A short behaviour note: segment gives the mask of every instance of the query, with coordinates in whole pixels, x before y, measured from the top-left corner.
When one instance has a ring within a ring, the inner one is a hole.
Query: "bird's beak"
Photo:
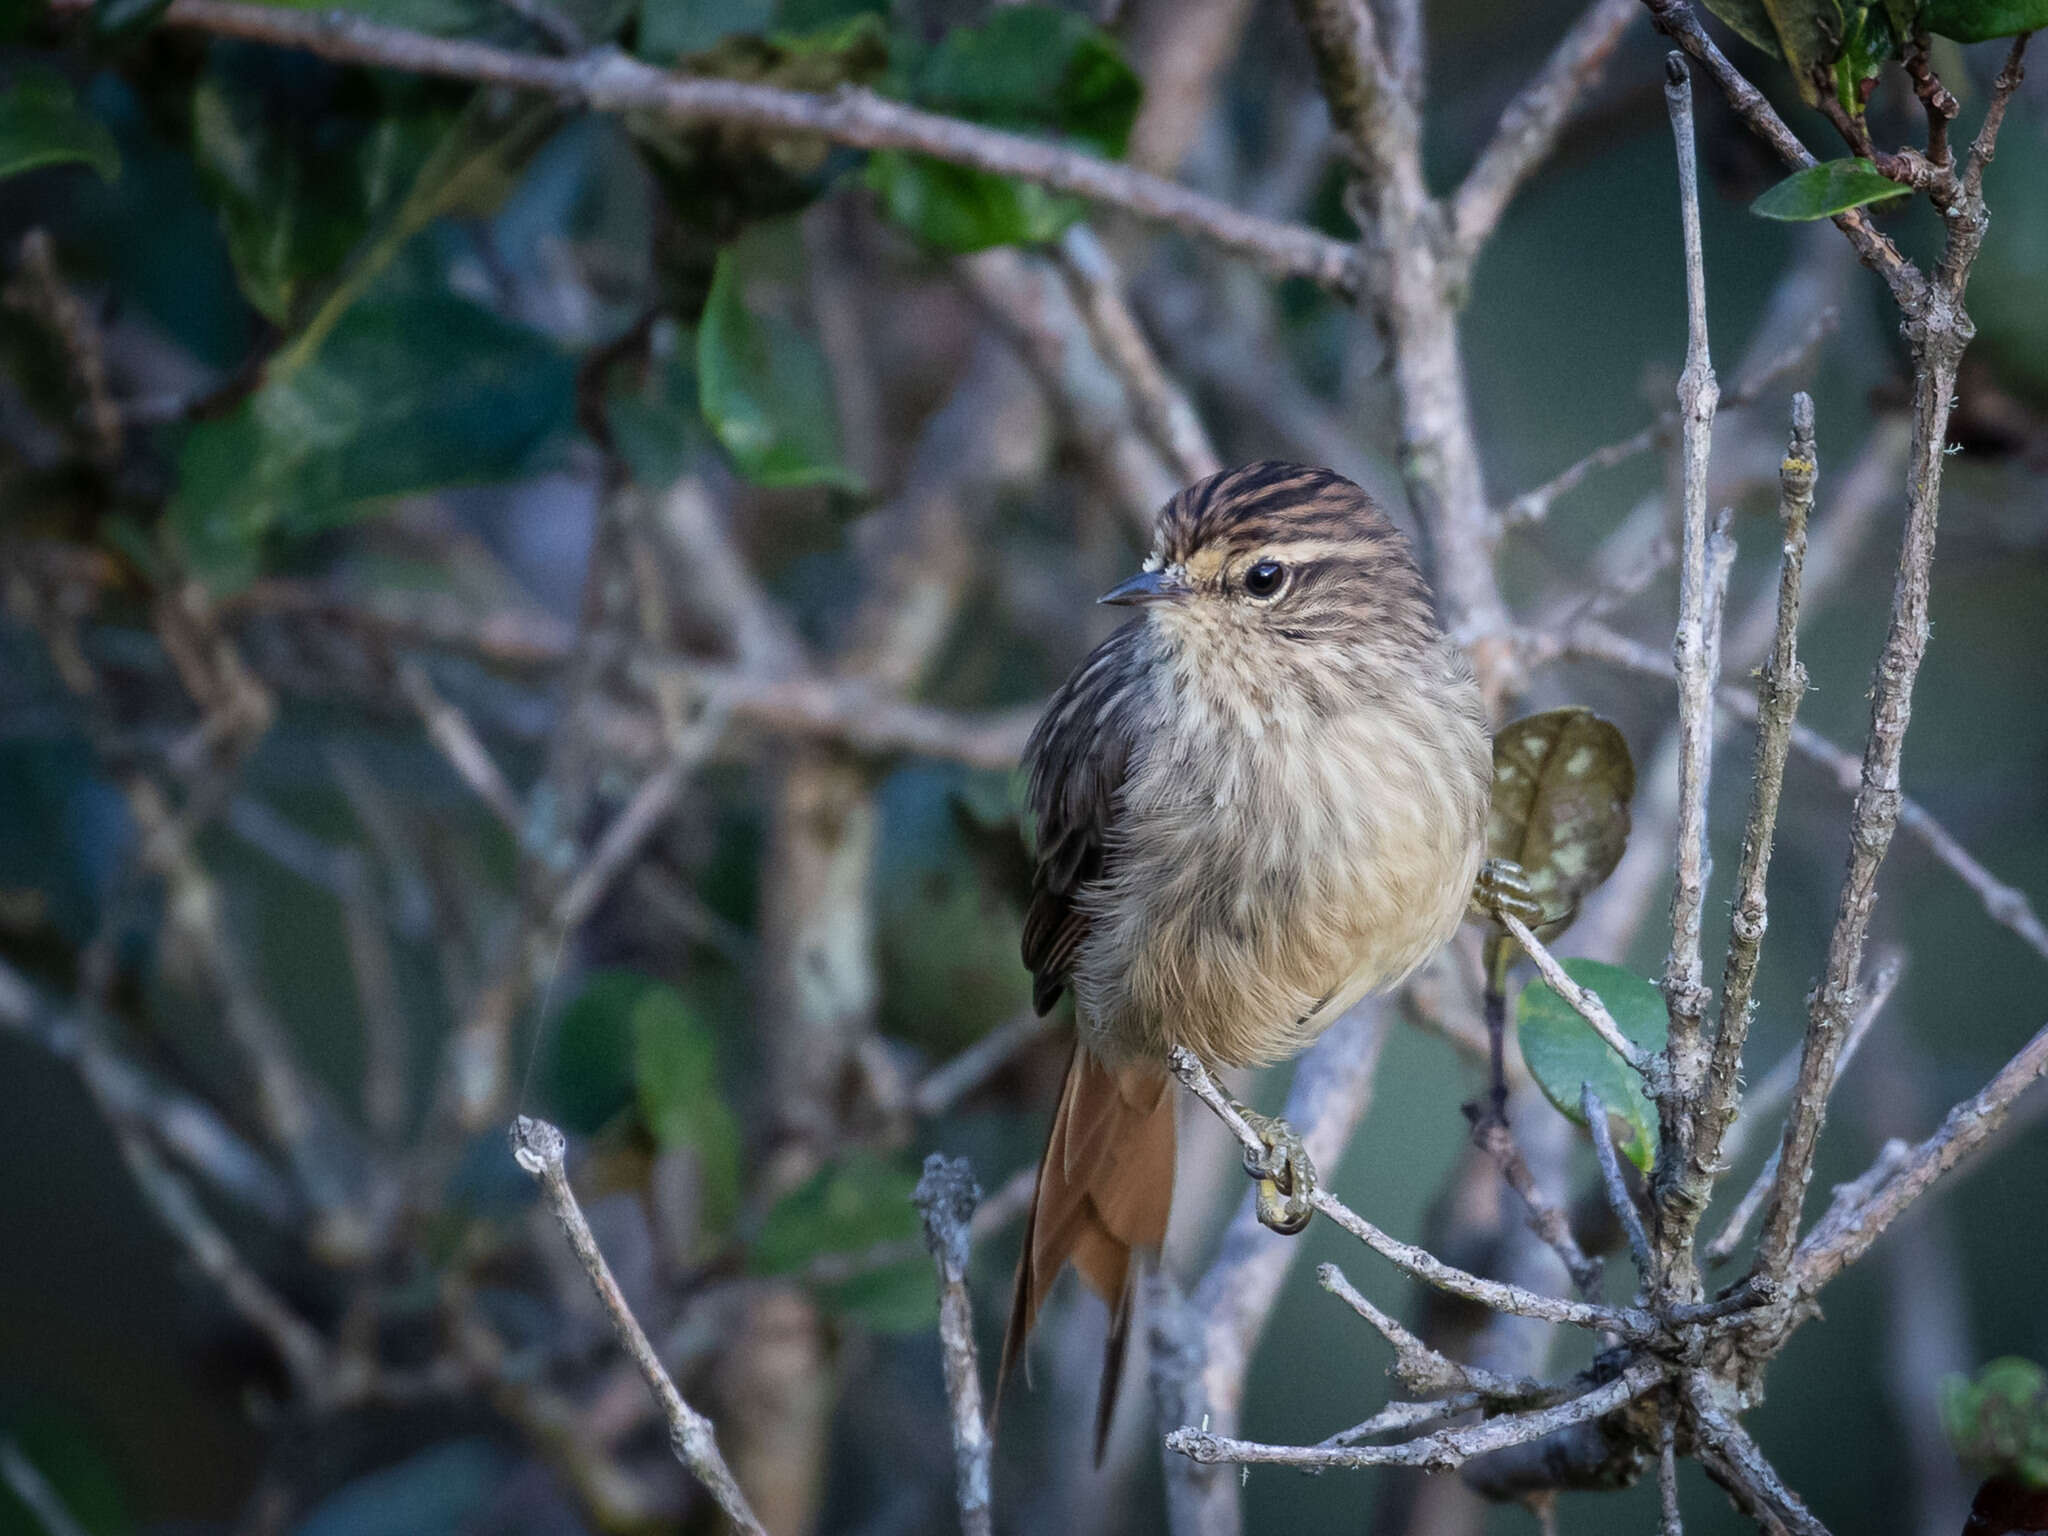
[[[1101,596],[1098,603],[1122,606],[1134,606],[1175,599],[1186,595],[1188,588],[1182,580],[1165,570],[1139,572]]]

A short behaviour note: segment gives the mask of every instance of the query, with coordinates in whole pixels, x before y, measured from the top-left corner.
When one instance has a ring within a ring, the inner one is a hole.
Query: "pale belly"
[[[1383,721],[1324,723],[1313,741],[1258,738],[1231,751],[1185,752],[1176,760],[1145,763],[1126,786],[1126,834],[1118,839],[1113,876],[1084,895],[1092,919],[1075,974],[1079,1018],[1091,1045],[1108,1060],[1158,1056],[1181,1044],[1215,1065],[1258,1065],[1298,1053],[1360,996],[1398,984],[1451,936],[1462,916],[1481,855],[1487,784],[1477,778],[1473,750],[1417,750],[1432,733],[1395,732]]]

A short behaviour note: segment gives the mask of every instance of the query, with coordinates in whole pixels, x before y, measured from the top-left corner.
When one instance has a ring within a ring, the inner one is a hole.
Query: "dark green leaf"
[[[908,1168],[868,1152],[858,1152],[824,1170],[777,1202],[768,1214],[750,1252],[749,1269],[756,1274],[792,1274],[827,1256],[844,1256],[857,1272],[817,1287],[823,1301],[865,1326],[882,1331],[929,1327],[936,1312],[936,1287],[930,1262],[920,1250],[899,1260],[864,1269],[861,1260],[878,1245],[916,1242],[922,1229],[911,1200],[917,1176]]]
[[[492,21],[502,19],[504,12],[497,0],[344,0],[338,5],[332,0],[266,0],[272,4],[295,9],[326,11],[338,9],[384,24],[441,35],[452,35],[476,31]]]
[[[696,1010],[674,990],[651,982],[632,1005],[633,1071],[641,1117],[662,1149],[688,1148],[695,1156],[701,1193],[704,1230],[720,1233],[729,1225],[738,1199],[740,1129],[720,1090],[715,1037]]]
[[[1863,114],[1867,83],[1875,79],[1882,65],[1902,55],[1902,46],[1894,31],[1889,13],[1883,4],[1872,4],[1851,17],[1848,31],[1833,65],[1837,97],[1844,109],[1857,117]]]
[[[794,1272],[822,1254],[855,1253],[881,1243],[918,1237],[921,1225],[910,1200],[918,1177],[912,1169],[863,1150],[823,1170],[779,1200],[769,1211],[751,1248],[749,1267],[756,1274],[773,1275]]]
[[[1562,934],[1576,917],[1583,899],[1607,878],[1624,852],[1629,834],[1634,771],[1626,741],[1614,725],[1583,707],[1566,707],[1518,719],[1503,727],[1493,741],[1494,783],[1487,832],[1487,857],[1513,861],[1524,870],[1544,916],[1534,929],[1546,941]],[[1489,972],[1496,971],[1509,941],[1498,935],[1489,945]]]
[[[1113,42],[1079,15],[1032,5],[1001,8],[982,27],[955,27],[909,77],[909,95],[921,105],[991,125],[1063,139],[1112,158],[1122,153],[1141,98],[1141,84]],[[892,217],[935,246],[960,251],[1054,239],[1081,214],[1084,204],[1037,187],[904,153],[874,155],[867,178]]]
[[[546,1026],[552,1039],[546,1076],[548,1101],[554,1114],[566,1129],[582,1135],[594,1134],[635,1099],[634,1064],[635,1045],[634,1006],[653,984],[650,978],[634,972],[607,970],[593,973],[574,999]]]
[[[1654,1157],[1658,1124],[1656,1109],[1645,1093],[1640,1075],[1621,1059],[1559,995],[1539,979],[1523,989],[1517,1007],[1517,1033],[1524,1061],[1547,1098],[1574,1123],[1584,1123],[1581,1107],[1582,1086],[1589,1081],[1618,1125],[1615,1131],[1616,1148],[1646,1172]],[[1569,977],[1598,994],[1624,1035],[1647,1050],[1662,1050],[1669,1016],[1658,988],[1622,968],[1577,958],[1562,962]]]
[[[1943,1427],[1960,1458],[1979,1476],[2008,1478],[2034,1488],[2048,1488],[2048,1371],[2028,1359],[2006,1356],[1984,1365],[1974,1380],[1960,1375],[1950,1376],[1941,1385],[1940,1410]]]
[[[775,11],[774,0],[640,0],[638,50],[642,56],[665,64],[681,55],[701,53],[731,34],[760,34],[769,30]]]
[[[1920,24],[1929,32],[1966,43],[2007,37],[2048,27],[2048,0],[1927,0],[1920,17]]]
[[[1750,44],[1776,57],[1784,57],[1766,0],[1703,0],[1708,10]]]
[[[756,313],[745,303],[744,256],[736,248],[720,256],[697,335],[697,367],[702,415],[744,476],[765,486],[831,485],[858,492],[861,482],[841,463],[836,407],[826,360],[814,341],[781,315]]]
[[[484,1439],[472,1438],[445,1444],[379,1471],[354,1479],[326,1498],[294,1528],[294,1536],[456,1536],[473,1528],[477,1512],[502,1482],[507,1471],[506,1455]]]
[[[970,252],[1002,245],[1042,243],[1054,240],[1087,211],[1081,200],[1048,191],[1045,187],[905,152],[885,151],[872,155],[866,174],[867,185],[877,193],[890,217],[931,244],[950,251]]]
[[[110,182],[120,174],[120,158],[115,139],[107,127],[79,106],[68,83],[54,76],[30,74],[0,92],[0,178],[40,167],[68,163],[85,163]]]
[[[336,77],[323,67],[296,62],[276,72],[247,50],[224,47],[215,49],[192,98],[193,153],[213,202],[244,294],[256,309],[275,324],[287,326],[305,293],[338,273],[377,212],[403,194],[443,125],[422,117],[345,109],[332,100]]]
[[[1882,175],[1868,159],[1857,158],[1829,161],[1792,174],[1754,200],[1750,210],[1761,217],[1782,221],[1808,221],[1826,218],[1852,208],[1908,194],[1911,189]]]
[[[388,498],[443,486],[501,481],[533,470],[570,423],[574,383],[573,363],[545,338],[442,291],[370,300],[347,313],[314,360],[263,388],[231,416],[194,427],[185,440],[170,518],[195,566],[222,587],[253,576],[261,543],[270,533],[305,534],[373,512]]]
[[[92,11],[92,24],[95,34],[104,40],[115,41],[139,35],[151,27],[168,7],[170,0],[94,0]]]

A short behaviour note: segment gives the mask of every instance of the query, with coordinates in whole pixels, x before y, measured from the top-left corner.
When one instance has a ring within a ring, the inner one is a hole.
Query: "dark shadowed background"
[[[1034,1159],[1065,1047],[1048,1034],[939,1114],[920,1114],[909,1089],[1029,1002],[1016,945],[1013,712],[1037,704],[1112,621],[1090,602],[1135,560],[1143,474],[1112,484],[1091,415],[1032,373],[1018,295],[1075,209],[898,156],[674,129],[159,27],[138,3],[0,22],[0,576],[0,963],[160,1089],[195,1095],[272,1165],[373,1167],[376,1196],[201,1199],[248,1264],[347,1355],[382,1359],[393,1384],[318,1412],[143,1196],[55,1014],[0,1028],[0,1428],[93,1533],[709,1530],[503,1142],[515,1104],[560,1120],[599,1236],[777,1532],[944,1532],[955,1521],[930,1273],[906,1197],[926,1151],[964,1153],[993,1193]],[[1155,0],[1029,13],[940,0],[563,0],[361,0],[378,20],[546,51],[563,25],[696,70],[819,90],[850,80],[1102,151],[1129,154],[1237,205],[1351,235],[1310,58],[1286,5]],[[1905,786],[2000,879],[2048,900],[2048,94],[2027,86],[1995,166],[1923,669]],[[1491,494],[1501,503],[1668,408],[1685,335],[1662,45],[1642,18],[1472,274],[1464,348]],[[1934,1420],[1938,1380],[2003,1354],[2048,1359],[2048,1138],[2037,1093],[2001,1144],[1831,1291],[1750,1422],[1781,1470],[1837,1531],[1954,1532],[1970,1490]],[[1709,309],[1724,386],[1789,348],[1799,359],[1721,421],[1713,495],[1737,509],[1731,631],[1776,578],[1775,476],[1791,389],[1815,396],[1822,466],[1815,538],[1869,462],[1868,531],[1808,610],[1806,723],[1855,750],[1891,583],[1906,367],[1888,300],[1831,229],[1750,216],[1775,173],[1706,91],[1700,97]],[[1211,248],[1104,215],[1091,226],[1224,459],[1321,459],[1399,502],[1395,409],[1371,322],[1301,280],[1276,281]],[[1888,1136],[1919,1137],[2042,1023],[2048,964],[1912,837],[1884,865],[1875,939],[1904,955],[1904,981],[1839,1090],[1815,1188],[1853,1175]],[[1155,1422],[1135,1384],[1105,1473],[1085,1464],[1101,1308],[1078,1294],[1056,1306],[1000,1422],[999,1531],[1163,1530]],[[1416,1241],[1469,1220],[1447,1198],[1512,1199],[1465,1164],[1473,1058],[1405,1016],[1391,1026],[1366,1122],[1330,1181],[1379,1225]],[[1251,1371],[1242,1433],[1313,1442],[1386,1402],[1388,1349],[1313,1283],[1328,1258],[1398,1316],[1422,1315],[1402,1278],[1317,1223]],[[1796,1045],[1846,849],[1847,796],[1798,759],[1790,770],[1750,1078]],[[1449,185],[1576,5],[1428,5],[1431,173]],[[1669,443],[1592,477],[1502,546],[1501,578],[1518,615],[1553,614],[1626,519],[1654,531],[1674,469]],[[1250,1531],[1533,1530],[1521,1509],[1414,1514],[1405,1477],[1252,1469],[1244,1487]],[[736,697],[794,668],[824,679],[870,671],[947,723],[944,740],[863,742],[861,697],[822,727]],[[1537,671],[1527,705],[1590,703],[1627,734],[1653,815],[1673,695],[1658,681],[1568,664]],[[541,915],[639,790],[672,769],[656,825],[565,939]],[[226,1016],[253,998],[322,1111],[288,1156]],[[1200,1136],[1169,1261],[1190,1275],[1241,1186]],[[184,873],[139,870],[136,776],[167,785],[199,826]],[[1670,854],[1623,866],[1648,922],[1605,920],[1606,958],[1657,973]],[[1214,12],[1233,60],[1176,116],[1138,93]],[[1747,735],[1730,733],[1718,764],[1710,938],[1723,926],[1746,785]],[[1017,1250],[1015,1221],[977,1240],[970,1272],[985,1367],[993,1361]],[[434,705],[459,711],[513,792],[499,816],[429,736]],[[232,639],[233,666],[171,656],[156,603],[185,580],[208,592],[192,645]],[[1564,1497],[1560,1530],[1649,1530],[1655,1491]],[[190,677],[245,678],[270,713],[225,745],[200,733],[236,706],[188,696]],[[1666,572],[1609,618],[1661,650],[1676,604]],[[1944,44],[1943,75],[1975,112],[1997,59]],[[1689,1530],[1749,1528],[1689,1465]],[[472,1102],[449,1053],[463,1030],[499,1054]],[[0,1487],[0,1534],[53,1530]],[[73,635],[94,690],[77,692],[50,634]],[[15,152],[39,131],[70,135],[50,164]],[[1927,251],[1931,216],[1892,220],[1907,247]],[[50,616],[56,569],[87,612]],[[94,392],[76,374],[79,335],[105,371]],[[1750,1140],[1730,1185],[1747,1184],[1769,1134]],[[1285,1069],[1248,1094],[1277,1107]]]

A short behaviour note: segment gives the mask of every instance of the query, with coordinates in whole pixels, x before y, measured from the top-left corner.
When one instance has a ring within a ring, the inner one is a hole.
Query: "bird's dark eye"
[[[1260,598],[1271,597],[1279,591],[1285,580],[1285,568],[1278,562],[1271,560],[1260,560],[1246,570],[1243,579],[1244,588],[1249,595]]]

